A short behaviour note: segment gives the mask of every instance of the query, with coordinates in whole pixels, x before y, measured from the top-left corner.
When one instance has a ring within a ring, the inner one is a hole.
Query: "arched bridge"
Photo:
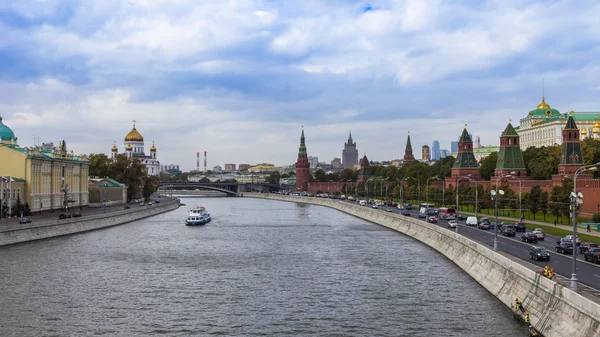
[[[204,182],[160,182],[158,185],[158,189],[171,189],[184,190],[188,189],[190,190],[199,188],[217,191],[225,193],[229,196],[238,196],[239,184],[235,183]]]

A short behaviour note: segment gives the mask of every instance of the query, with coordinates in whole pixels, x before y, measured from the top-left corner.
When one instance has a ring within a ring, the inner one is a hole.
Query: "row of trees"
[[[19,195],[17,195],[17,199],[12,202],[12,204],[10,208],[11,216],[20,216],[22,213],[24,216],[28,216],[31,214],[30,207],[27,201],[22,202]],[[2,202],[2,209],[0,213],[0,218],[5,218],[8,216],[9,208],[9,204],[7,199]]]
[[[153,193],[160,180],[156,177],[148,176],[145,166],[136,158],[129,158],[124,154],[119,154],[114,161],[105,154],[92,154],[89,156],[90,164],[89,172],[90,176],[105,177],[109,177],[127,185],[127,197],[128,201],[136,198],[140,196],[147,198]]]

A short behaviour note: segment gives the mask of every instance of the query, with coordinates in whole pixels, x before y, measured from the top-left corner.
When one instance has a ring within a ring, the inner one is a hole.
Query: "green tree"
[[[89,167],[89,175],[99,177],[106,177],[110,175],[110,168],[112,161],[106,154],[101,153],[99,154],[90,154],[88,158],[90,166]],[[120,155],[123,156],[125,155]]]
[[[145,179],[142,192],[142,195],[144,199],[149,199],[156,189],[158,185],[159,181],[160,182],[158,177],[152,176],[150,176]]]
[[[544,221],[546,221],[546,214],[548,213],[549,209],[549,196],[548,192],[544,191],[542,191],[540,195],[539,204],[540,211],[541,211],[544,217]]]
[[[488,155],[488,156],[481,160],[479,169],[481,177],[486,180],[490,180],[491,176],[493,176],[497,164],[498,158],[498,154],[497,152],[493,152]]]
[[[327,180],[327,178],[325,173],[323,170],[319,169],[314,173],[314,177],[315,181],[320,182],[326,182]]]
[[[278,184],[280,180],[281,176],[279,172],[274,172],[270,174],[265,180],[267,183]]]
[[[540,208],[540,204],[541,194],[542,191],[540,185],[536,185],[531,188],[529,195],[529,209],[532,214],[533,214],[534,220],[536,219],[536,213],[539,212]]]
[[[17,199],[14,206],[14,210],[13,211],[20,216],[23,211],[23,205],[21,201],[20,196],[21,195],[17,194]]]
[[[595,213],[592,218],[592,221],[595,223],[600,223],[600,213]]]
[[[124,154],[119,154],[109,167],[108,176],[128,186],[127,195],[128,201],[141,195],[142,190],[141,189],[147,174],[145,166],[136,158],[129,158]]]
[[[31,214],[31,212],[30,207],[27,201],[26,200],[23,206],[24,214],[26,216],[32,215]]]

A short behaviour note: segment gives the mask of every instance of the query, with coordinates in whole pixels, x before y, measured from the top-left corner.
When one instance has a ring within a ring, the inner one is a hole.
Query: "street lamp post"
[[[434,177],[430,177],[427,179],[426,186],[426,203],[429,204],[429,197],[428,199],[429,191],[429,180],[443,180],[435,176]]]
[[[573,178],[574,184],[573,191],[570,196],[572,203],[571,205],[572,209],[573,235],[573,253],[572,272],[572,276],[570,280],[570,289],[576,292],[578,288],[578,281],[576,273],[576,258],[575,249],[577,234],[577,207],[583,203],[583,196],[581,192],[577,193],[577,185],[576,183],[578,175],[586,171],[594,171],[598,170],[598,166],[600,165],[600,161],[597,164],[580,167],[575,173]]]
[[[413,177],[407,177],[403,180],[407,180],[411,179],[417,182],[418,186],[418,207],[420,207],[420,181],[417,179]]]
[[[496,186],[495,190],[491,191],[492,197],[495,201],[495,224],[494,229],[495,227],[494,245],[493,247],[494,251],[497,251],[498,245],[498,201],[500,196],[504,194],[504,191],[498,189],[498,185],[499,181],[503,178],[509,177],[513,177],[514,172],[510,172],[510,173],[502,175],[502,174],[497,177],[496,180]]]

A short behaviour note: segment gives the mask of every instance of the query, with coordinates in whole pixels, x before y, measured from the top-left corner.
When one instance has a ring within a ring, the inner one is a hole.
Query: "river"
[[[172,212],[113,228],[0,248],[1,315],[1,336],[373,336],[528,336],[526,327],[514,320],[512,313],[477,283],[447,259],[429,247],[393,231],[334,210],[318,206],[245,198],[199,198],[182,200],[188,205]],[[214,220],[206,226],[186,227],[183,223],[189,207],[196,204],[206,205]]]

